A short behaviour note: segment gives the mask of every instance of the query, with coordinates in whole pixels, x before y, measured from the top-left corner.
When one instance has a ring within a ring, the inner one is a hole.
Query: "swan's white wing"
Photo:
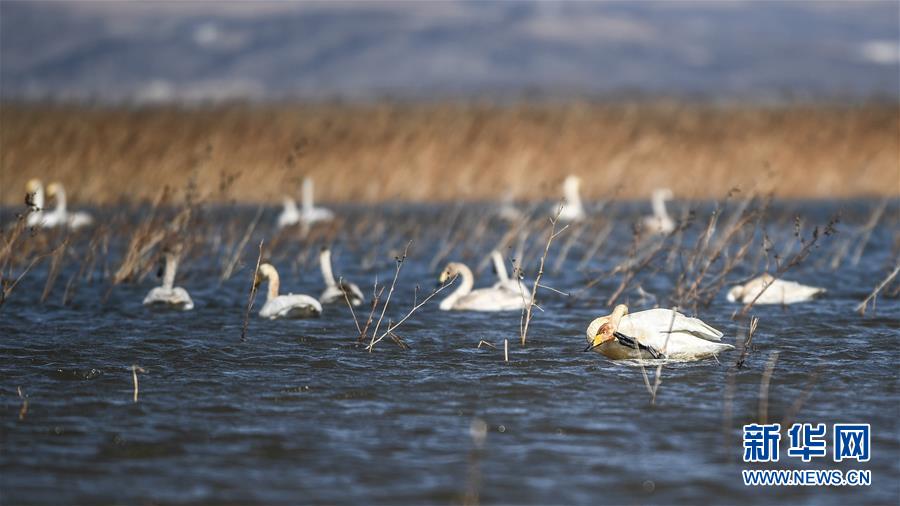
[[[492,286],[491,289],[500,290],[504,290],[515,294],[521,298],[524,294],[524,300],[529,300],[531,295],[530,290],[530,285],[522,281],[521,284],[518,280],[510,279],[505,282],[499,281]]]
[[[303,318],[319,316],[322,312],[322,307],[318,300],[307,295],[281,295],[271,300],[267,301],[260,311],[260,316],[271,319],[280,318]]]
[[[741,302],[746,304],[754,300],[757,305],[772,304],[790,304],[809,300],[825,292],[824,288],[803,285],[796,282],[777,279],[767,285],[765,279],[759,277],[744,285]]]
[[[474,290],[460,299],[454,304],[453,309],[461,310],[492,311],[520,310],[525,304],[521,294],[505,289],[486,288],[482,289]]]
[[[92,225],[94,221],[92,216],[85,212],[75,212],[73,213],[69,213],[67,217],[67,224],[71,229],[76,229],[87,226]]]
[[[710,341],[720,341],[724,334],[699,319],[688,317],[674,311],[674,322],[672,310],[659,308],[634,313],[630,313],[623,317],[621,325],[628,324],[647,331],[664,335],[669,332],[676,333],[686,333]]]
[[[182,305],[184,310],[189,310],[194,308],[194,304],[187,290],[181,287],[174,287],[173,292],[174,298],[178,301],[177,304]]]
[[[183,310],[191,310],[194,306],[193,302],[186,290],[180,287],[176,287],[172,289],[167,289],[163,287],[155,287],[148,293],[143,302],[144,305],[162,304],[176,307]]]
[[[336,303],[345,304],[347,298],[353,306],[359,306],[365,299],[359,287],[352,283],[342,282],[343,288],[347,293],[346,300],[343,290],[337,286],[327,286],[319,298],[319,301],[324,304],[331,304]]]
[[[295,209],[284,209],[280,214],[277,221],[278,228],[282,228],[293,225],[298,223],[300,219],[299,212]]]

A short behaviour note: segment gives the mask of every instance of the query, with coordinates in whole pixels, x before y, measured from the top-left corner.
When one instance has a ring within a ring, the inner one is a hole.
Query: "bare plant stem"
[[[246,334],[249,323],[249,318],[253,305],[257,291],[257,278],[262,256],[263,244],[264,240],[261,240],[258,247],[259,251],[258,256],[251,283],[248,299],[241,330],[241,340],[242,342],[246,341]]]
[[[264,207],[260,205],[255,216],[245,231],[244,235],[238,244],[232,252],[230,259],[220,277],[220,283],[229,280],[235,267],[240,259],[241,255],[258,223],[263,212]]]
[[[892,281],[900,272],[900,263],[898,263],[892,272],[876,286],[874,290],[862,301],[856,306],[855,310],[860,313],[860,315],[864,316],[868,307],[869,301],[873,301],[873,308],[874,306],[874,301],[880,291]]]
[[[22,399],[22,404],[19,411],[18,418],[19,421],[23,421],[25,418],[28,410],[29,404],[27,397],[24,394],[21,387],[17,387],[17,392],[20,399]]]
[[[389,323],[387,329],[381,335],[376,338],[377,333],[373,332],[372,339],[369,346],[367,346],[368,351],[371,352],[375,344],[383,340],[387,336],[389,335],[406,321],[419,309],[427,303],[438,294],[446,288],[452,285],[452,282],[445,284],[433,291],[424,299],[420,302],[414,305],[405,316],[395,323]],[[385,302],[385,307],[387,304],[387,299]]]
[[[551,245],[554,239],[568,228],[568,224],[557,232],[556,227],[559,217],[563,208],[560,204],[555,214],[550,220],[551,227],[545,247],[539,263],[539,269],[532,287],[530,298],[526,306],[525,311],[524,323],[522,327],[521,337],[520,342],[523,347],[526,343],[528,330],[532,317],[532,312],[535,305],[535,299],[537,290],[544,272],[544,265]]]
[[[753,336],[758,325],[759,317],[752,317],[750,321],[748,332],[743,342],[738,360],[736,361],[735,366],[739,369],[743,367],[745,361],[751,350],[751,345]]]
[[[347,294],[348,290],[342,289],[342,291],[345,300],[349,308],[358,332],[361,333],[363,329],[361,329],[356,315],[352,304]],[[343,281],[341,277],[339,280],[338,286],[343,287]]]
[[[384,317],[397,282],[403,264],[407,256],[411,241],[409,241],[406,246],[402,255],[402,256],[396,258],[396,267],[394,276],[388,292],[388,295],[382,307],[381,313],[372,334],[372,338],[368,347],[368,351],[371,352],[374,346],[380,325]]]
[[[142,368],[137,365],[133,365],[131,366],[133,377],[133,402],[138,403],[139,389],[138,379],[137,372],[144,373],[147,372]]]

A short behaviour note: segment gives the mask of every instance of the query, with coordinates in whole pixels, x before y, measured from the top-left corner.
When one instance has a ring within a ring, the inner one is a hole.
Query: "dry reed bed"
[[[320,200],[347,202],[493,200],[509,195],[518,199],[545,199],[556,194],[556,186],[567,173],[582,174],[587,198],[645,198],[654,187],[670,186],[680,198],[720,198],[734,186],[773,192],[780,197],[826,197],[895,196],[900,192],[900,110],[894,102],[860,105],[720,106],[667,103],[611,104],[576,102],[560,104],[305,104],[229,105],[189,108],[174,107],[117,108],[3,103],[0,109],[0,203],[19,205],[27,178],[63,181],[74,204],[153,199],[166,184],[180,191],[193,183],[203,199],[226,201],[221,185],[235,183],[229,197],[244,202],[272,201],[287,192],[298,193],[302,175],[314,176]]]

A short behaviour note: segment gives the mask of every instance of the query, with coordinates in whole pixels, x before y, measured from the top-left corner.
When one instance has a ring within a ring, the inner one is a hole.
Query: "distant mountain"
[[[422,98],[639,94],[748,99],[896,96],[900,87],[899,2],[741,2],[737,1],[634,3],[410,2],[296,2],[80,2],[54,3],[1,1],[0,6],[0,93],[5,98],[52,98],[121,101],[212,100],[230,98],[370,98],[379,96]]]

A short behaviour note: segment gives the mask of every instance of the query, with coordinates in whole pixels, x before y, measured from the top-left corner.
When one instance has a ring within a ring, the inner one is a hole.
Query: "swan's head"
[[[614,309],[613,313],[607,316],[601,317],[596,319],[591,322],[587,330],[586,335],[587,340],[591,348],[595,348],[607,342],[615,339],[614,333],[617,331],[621,318],[627,314],[628,310],[627,306],[623,304],[619,304]]]
[[[445,284],[449,281],[451,281],[461,273],[461,264],[454,262],[449,262],[441,272],[439,276],[438,281],[441,285]]]
[[[563,184],[564,190],[570,192],[576,191],[580,188],[581,180],[578,176],[568,175]]]
[[[162,249],[162,255],[167,256],[178,257],[182,253],[184,248],[182,243],[176,241],[174,242],[166,243]]]
[[[727,300],[730,302],[736,302],[742,299],[744,288],[743,286],[733,286],[727,293]]]
[[[48,198],[52,198],[59,194],[62,190],[62,185],[58,182],[52,182],[47,186],[46,190],[46,194]]]
[[[38,179],[34,178],[27,181],[26,186],[26,193],[33,194],[39,192],[42,188],[42,182]]]
[[[269,263],[262,263],[259,267],[257,274],[254,281],[254,288],[258,288],[262,281],[268,279],[277,278],[278,275],[276,269]]]
[[[671,189],[667,188],[659,188],[653,191],[653,199],[664,201],[673,199],[674,195]]]

